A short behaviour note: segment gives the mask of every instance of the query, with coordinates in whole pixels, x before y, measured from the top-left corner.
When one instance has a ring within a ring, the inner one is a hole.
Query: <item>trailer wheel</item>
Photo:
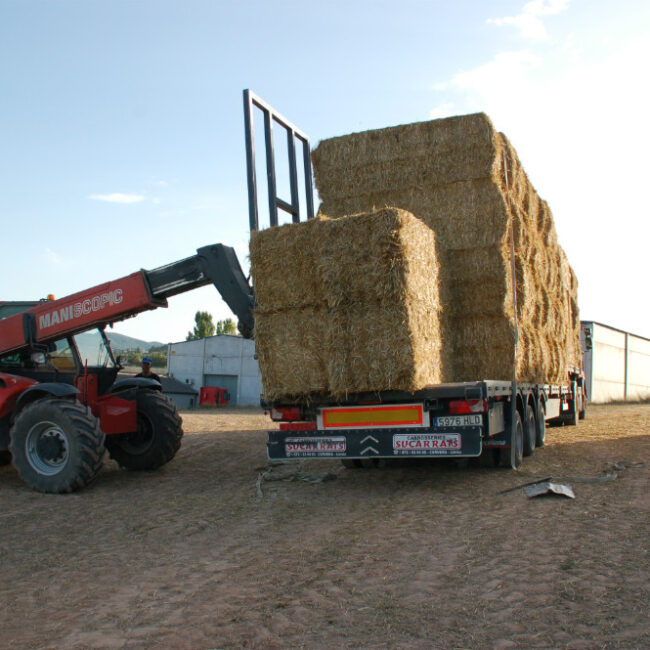
[[[540,448],[544,446],[545,442],[546,423],[545,416],[545,412],[543,404],[541,399],[537,401],[536,435],[536,447]]]
[[[103,462],[105,436],[99,427],[99,421],[79,402],[63,399],[41,399],[26,406],[16,419],[10,433],[10,450],[14,465],[21,479],[31,487],[42,492],[55,493],[69,493],[84,487],[94,479],[102,466]]]
[[[157,469],[171,460],[180,448],[182,435],[182,421],[174,404],[159,391],[149,390],[142,390],[137,392],[137,430],[131,433],[108,436],[106,442],[110,457],[123,467],[130,470],[150,470]]]
[[[499,449],[501,466],[515,470],[519,469],[523,461],[523,442],[524,436],[523,427],[519,411],[515,411],[515,427],[514,446],[515,450],[514,457],[511,457],[511,449]]]
[[[525,413],[525,419],[523,443],[523,456],[526,457],[531,456],[534,452],[536,444],[536,420],[534,410],[528,403]]]

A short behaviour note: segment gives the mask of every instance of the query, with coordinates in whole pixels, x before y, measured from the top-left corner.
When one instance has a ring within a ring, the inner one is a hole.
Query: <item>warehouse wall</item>
[[[168,374],[178,380],[192,384],[197,390],[206,385],[229,384],[224,386],[230,390],[234,404],[242,406],[259,405],[262,386],[258,365],[254,357],[255,352],[254,341],[237,336],[219,335],[203,339],[170,344],[168,352]]]
[[[600,403],[616,400],[634,400],[650,398],[650,340],[599,323],[582,321],[581,333],[584,353],[584,363],[588,394],[591,401]],[[585,328],[590,328],[592,333],[592,350],[585,350]]]

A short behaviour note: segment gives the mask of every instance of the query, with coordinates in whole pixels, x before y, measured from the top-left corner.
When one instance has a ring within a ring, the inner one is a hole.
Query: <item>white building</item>
[[[249,406],[259,406],[262,390],[262,384],[253,340],[231,335],[219,335],[208,338],[169,344],[167,374],[181,382],[188,384],[197,391],[203,386],[218,386],[229,390],[232,405]],[[594,321],[581,321],[581,337],[587,394],[590,402],[601,403],[616,400],[637,400],[650,398],[650,339],[635,335]]]
[[[650,340],[597,322],[581,321],[581,341],[584,352],[583,360],[586,379],[587,394],[590,401],[599,403],[617,400],[636,400],[650,398]]]
[[[167,373],[171,377],[190,385],[198,391],[201,386],[217,386],[225,388],[230,392],[230,405],[249,406],[259,406],[262,390],[262,384],[258,364],[254,357],[255,351],[254,341],[233,335],[219,335],[211,337],[169,344]]]

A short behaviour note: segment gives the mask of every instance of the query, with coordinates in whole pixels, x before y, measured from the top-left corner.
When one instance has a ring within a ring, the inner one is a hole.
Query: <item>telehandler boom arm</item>
[[[3,305],[0,301],[0,355],[12,353],[40,344],[44,344],[97,327],[125,319],[141,312],[167,306],[167,298],[212,283],[238,319],[240,331],[246,338],[251,338],[253,329],[253,293],[232,248],[221,244],[201,247],[194,256],[148,271],[143,269],[127,276],[78,292],[57,300],[46,300],[35,303],[24,311],[2,318]]]

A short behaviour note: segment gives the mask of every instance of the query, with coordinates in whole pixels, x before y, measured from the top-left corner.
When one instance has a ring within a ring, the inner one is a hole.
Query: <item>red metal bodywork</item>
[[[227,406],[230,398],[227,388],[219,387],[204,386],[200,388],[200,397],[199,404],[203,406]]]
[[[0,372],[0,419],[8,415],[14,410],[16,402],[24,390],[38,383],[31,379]]]
[[[140,271],[132,274],[56,300],[42,301],[26,310],[0,320],[0,354],[10,354],[30,347],[32,343],[45,344],[132,316],[144,311],[167,306],[167,300],[152,297],[144,272]],[[78,400],[89,407],[100,421],[102,430],[108,435],[137,431],[137,408],[135,400],[127,400],[112,394],[98,395],[98,376],[87,370],[75,377],[74,384],[79,391]],[[0,418],[7,416],[14,410],[19,396],[29,387],[39,383],[35,380],[11,374],[0,373]],[[24,325],[26,313],[32,319],[31,342]]]
[[[0,320],[0,354],[10,353],[25,347],[28,343],[23,325],[25,314],[33,314],[35,321],[35,330],[34,343],[45,343],[53,341],[103,325],[124,319],[144,311],[168,305],[166,300],[152,297],[142,270],[117,280],[111,281],[57,300],[43,301],[25,311]]]
[[[106,435],[132,432],[137,429],[137,410],[135,401],[123,399],[113,394],[98,396],[97,376],[93,374],[85,374],[75,377],[75,385],[80,392],[78,399],[84,404],[90,407],[95,417],[99,418],[102,430]]]

